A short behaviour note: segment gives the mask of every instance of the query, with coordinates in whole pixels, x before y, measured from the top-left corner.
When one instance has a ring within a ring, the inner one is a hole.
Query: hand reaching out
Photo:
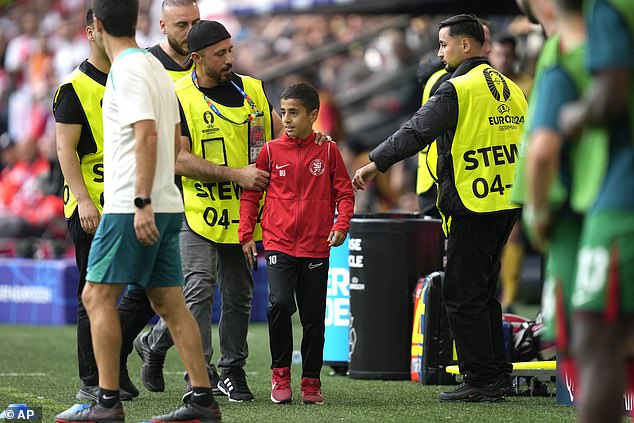
[[[360,168],[356,171],[352,181],[353,188],[357,191],[360,190],[364,190],[367,182],[375,177],[378,172],[375,162],[371,162],[366,165]]]

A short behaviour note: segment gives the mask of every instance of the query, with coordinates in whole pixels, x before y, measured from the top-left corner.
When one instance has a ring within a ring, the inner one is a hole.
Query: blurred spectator
[[[51,168],[49,160],[40,153],[35,142],[26,142],[17,146],[10,140],[2,150],[2,159],[6,166],[2,170],[0,183],[0,237],[20,238],[42,236],[45,232],[52,237],[65,237],[65,230],[63,216],[63,200],[58,196],[47,193],[49,175]]]
[[[38,43],[36,35],[37,23],[35,13],[28,11],[22,15],[20,22],[20,34],[8,41],[4,63],[5,70],[11,73],[17,73],[21,71],[24,63],[27,63],[31,55],[35,50]]]
[[[143,48],[148,48],[155,45],[160,43],[164,39],[160,34],[153,30],[152,25],[152,21],[147,13],[139,13],[138,18],[137,24],[136,39],[139,46]]]
[[[89,53],[88,45],[83,42],[78,42],[77,33],[76,29],[72,26],[74,22],[69,19],[64,19],[57,29],[54,42],[55,46],[54,60],[53,65],[57,81],[63,81],[72,71],[76,67],[76,63],[80,63]]]
[[[14,146],[15,144],[8,133],[4,130],[0,135],[0,182],[3,174],[2,172],[5,168],[13,165],[17,160],[17,158]]]
[[[506,76],[515,82],[522,90],[528,98],[533,81],[531,76],[518,70],[516,48],[517,44],[516,39],[512,36],[506,34],[494,39],[492,43],[492,48],[489,57],[492,66]]]

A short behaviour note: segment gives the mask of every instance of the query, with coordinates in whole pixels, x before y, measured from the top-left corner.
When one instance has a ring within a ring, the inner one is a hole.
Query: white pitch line
[[[44,377],[48,375],[45,373],[0,373],[0,377]]]

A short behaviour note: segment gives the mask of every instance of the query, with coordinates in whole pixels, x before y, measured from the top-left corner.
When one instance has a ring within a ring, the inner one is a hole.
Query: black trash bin
[[[413,314],[413,300],[412,294],[418,279],[434,271],[442,270],[444,251],[444,239],[440,220],[426,218],[418,213],[404,214],[393,214],[356,215],[351,219],[349,247],[350,282],[350,351],[349,376],[353,378],[397,380],[410,378],[411,338]]]

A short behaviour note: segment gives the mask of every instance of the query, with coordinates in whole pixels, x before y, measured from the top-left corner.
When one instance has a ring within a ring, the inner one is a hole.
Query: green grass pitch
[[[301,405],[299,387],[300,365],[293,365],[292,371],[294,402],[287,405],[275,405],[270,400],[270,359],[266,324],[258,323],[251,326],[249,336],[250,355],[246,368],[248,382],[257,399],[251,403],[229,403],[226,397],[218,398],[224,422],[475,422],[479,423],[498,422],[570,422],[575,420],[576,413],[573,407],[558,405],[554,397],[509,397],[504,403],[488,404],[443,404],[436,400],[437,393],[448,387],[422,385],[407,381],[357,380],[342,376],[329,376],[330,367],[325,367],[322,373],[322,389],[326,403],[323,407]],[[0,412],[10,403],[25,403],[32,407],[40,407],[43,413],[43,422],[54,422],[54,416],[75,403],[74,397],[80,385],[77,374],[75,332],[75,326],[22,326],[0,325],[0,333],[3,343],[0,354]],[[129,360],[130,375],[141,392],[139,398],[124,404],[127,423],[143,422],[154,415],[161,414],[179,406],[184,384],[182,377],[183,367],[174,348],[168,355],[165,368],[166,391],[162,393],[151,393],[144,388],[139,377],[140,360],[134,351]],[[215,359],[217,359],[217,328],[214,324]],[[296,324],[295,344],[299,345],[299,332]]]

